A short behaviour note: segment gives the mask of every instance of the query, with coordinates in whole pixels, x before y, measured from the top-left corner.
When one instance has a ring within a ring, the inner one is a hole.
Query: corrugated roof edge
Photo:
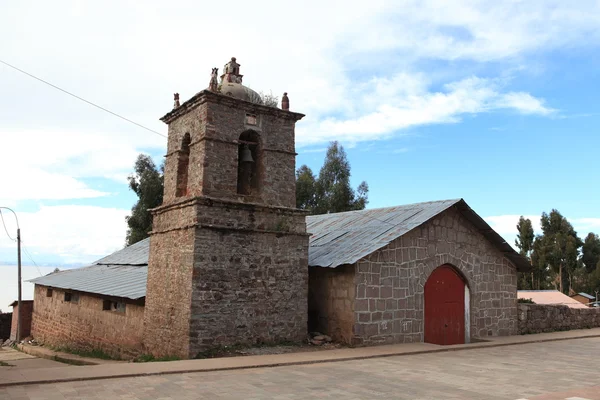
[[[462,215],[474,225],[482,234],[488,240],[508,259],[513,263],[519,272],[526,272],[532,269],[530,262],[526,257],[516,252],[513,247],[509,244],[495,231],[490,227],[488,223],[473,210],[468,205],[462,198],[460,201],[454,205]]]
[[[462,216],[474,225],[486,239],[492,243],[516,268],[520,272],[526,272],[531,270],[531,266],[527,258],[519,254],[496,232],[491,228],[487,222],[468,206],[464,199],[452,199],[402,205],[408,207],[413,205],[448,202],[448,206],[427,220],[425,220],[408,231],[405,234],[427,223],[440,214],[455,206]],[[348,211],[347,213],[361,212],[362,210],[356,211]],[[390,244],[388,243],[378,248],[378,250]],[[337,215],[342,213],[336,213],[330,215]],[[369,211],[374,210],[378,209],[369,209]],[[378,208],[384,209],[389,207]],[[313,215],[306,218],[314,217]]]

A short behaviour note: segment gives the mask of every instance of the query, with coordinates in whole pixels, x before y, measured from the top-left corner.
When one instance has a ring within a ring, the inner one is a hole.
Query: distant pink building
[[[589,307],[557,290],[519,290],[517,293],[518,299],[531,299],[535,304],[548,305],[565,305],[571,308],[582,308],[587,309]]]

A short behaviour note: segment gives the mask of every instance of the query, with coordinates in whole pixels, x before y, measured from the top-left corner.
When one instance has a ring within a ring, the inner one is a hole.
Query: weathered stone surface
[[[600,308],[573,308],[563,305],[546,305],[518,303],[518,334],[527,334],[589,328],[600,327]]]
[[[295,123],[302,115],[251,103],[209,92],[203,91],[163,118],[169,125],[168,151],[165,166],[165,193],[163,205],[154,210],[153,230],[151,235],[146,305],[144,343],[148,351],[156,355],[175,355],[188,358],[209,347],[229,344],[304,340],[307,332],[308,244],[304,212],[295,209],[295,156],[294,131]],[[249,131],[259,140],[255,162],[259,185],[248,195],[238,194],[238,158],[242,134]],[[177,178],[182,140],[187,133],[191,138],[186,189],[177,191]]]
[[[333,336],[334,340],[355,344],[366,344],[420,342],[424,340],[424,286],[433,270],[444,264],[451,264],[462,274],[470,290],[470,334],[472,338],[517,334],[517,319],[516,268],[465,219],[455,209],[450,209],[379,250],[360,260],[356,264],[333,269],[310,267],[310,300],[319,306],[310,311],[318,314],[318,326],[320,330]],[[349,297],[347,307],[334,307],[334,293],[343,293],[343,289],[357,295]],[[316,321],[311,314],[310,321]]]
[[[124,357],[136,355],[144,351],[141,347],[144,310],[143,301],[137,302],[130,301],[126,303],[125,313],[121,313],[103,310],[103,298],[79,293],[79,303],[64,302],[64,291],[54,288],[51,297],[47,297],[47,288],[40,285],[35,285],[34,298],[34,308],[32,322],[32,335],[38,343],[78,350],[94,350],[99,349],[111,355]]]

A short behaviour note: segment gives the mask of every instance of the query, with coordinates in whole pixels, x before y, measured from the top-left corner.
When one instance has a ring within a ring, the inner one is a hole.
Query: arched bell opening
[[[186,133],[183,138],[181,147],[178,153],[178,159],[176,191],[176,197],[180,197],[188,195],[188,178],[189,162],[190,148],[191,138],[189,133]]]
[[[260,137],[258,133],[250,130],[242,133],[238,141],[238,168],[237,193],[244,195],[255,195],[259,193],[260,187],[260,167],[261,163],[260,144]]]

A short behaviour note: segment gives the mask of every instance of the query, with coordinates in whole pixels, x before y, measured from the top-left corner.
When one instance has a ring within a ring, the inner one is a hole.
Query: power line
[[[121,119],[126,121],[162,137],[167,138],[167,136],[152,129],[146,127],[138,123],[116,113],[94,103],[74,94],[51,83],[38,77],[23,70],[0,59],[0,63],[1,63],[22,73],[56,89],[75,98],[95,107]]]
[[[5,224],[5,223],[2,212],[0,209],[0,218],[2,221],[3,226],[5,231],[7,235],[11,240],[16,242],[16,239],[12,238],[9,233]]]
[[[40,276],[44,276],[43,275],[41,272],[39,267],[36,262],[35,262],[30,254],[27,249],[23,246],[22,247],[22,248],[30,260],[35,266]]]

